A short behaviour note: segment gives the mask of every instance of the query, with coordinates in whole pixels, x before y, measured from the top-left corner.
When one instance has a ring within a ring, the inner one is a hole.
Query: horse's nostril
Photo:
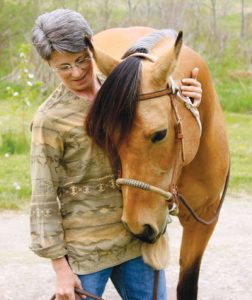
[[[149,243],[154,243],[157,237],[157,233],[156,232],[151,225],[147,224],[144,224],[142,233],[138,234],[131,233],[136,237],[139,238],[141,241]],[[131,232],[131,231],[127,223],[123,221],[122,222],[123,224],[126,229],[127,230]]]
[[[134,235],[142,241],[148,243],[154,243],[156,241],[156,237],[157,237],[156,233],[152,226],[148,224],[143,225],[144,229],[142,233],[140,234]]]
[[[148,239],[150,240],[154,238],[156,234],[155,235],[155,230],[153,229],[151,225],[147,224],[145,224],[144,227],[144,231],[143,235]]]

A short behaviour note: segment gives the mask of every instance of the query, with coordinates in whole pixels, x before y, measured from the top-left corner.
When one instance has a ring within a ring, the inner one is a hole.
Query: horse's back
[[[135,26],[137,27],[119,28],[113,28],[102,31],[98,33],[94,36],[94,42],[95,46],[100,48],[111,55],[117,59],[120,59],[124,52],[139,39],[145,35],[146,35],[156,30],[149,27],[145,27]]]
[[[122,55],[136,42],[140,39],[156,31],[156,29],[150,27],[136,26],[131,27],[121,28],[111,28],[100,32],[96,34],[93,38],[94,46],[99,48],[113,57],[117,59],[121,59]],[[178,75],[185,77],[190,77],[189,69],[190,70],[197,65],[194,64],[200,64],[202,60],[200,56],[193,50],[189,47],[183,46],[180,56],[180,65],[177,69]],[[171,47],[175,37],[171,34],[166,36],[165,35],[165,39],[160,39],[161,43],[156,42],[158,43],[151,49],[151,53],[156,56],[159,57],[167,47]]]

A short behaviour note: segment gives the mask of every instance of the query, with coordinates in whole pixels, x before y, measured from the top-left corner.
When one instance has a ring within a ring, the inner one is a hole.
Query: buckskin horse
[[[96,35],[93,41],[93,54],[100,71],[107,76],[90,110],[86,120],[86,129],[91,138],[100,146],[110,153],[119,157],[121,165],[120,178],[116,182],[121,186],[123,198],[123,207],[122,222],[132,234],[143,241],[142,253],[145,261],[156,269],[161,269],[166,265],[168,255],[166,229],[171,214],[178,215],[183,231],[180,253],[180,273],[177,294],[179,300],[190,300],[197,299],[198,279],[202,256],[216,224],[227,186],[229,170],[229,150],[223,114],[206,64],[196,52],[182,44],[182,32],[174,37],[174,32],[158,31],[145,27],[131,27],[106,30]],[[201,104],[198,109],[193,105],[193,100],[183,97],[179,90],[179,83],[182,78],[189,77],[194,66],[200,69],[198,79],[202,85],[203,92]]]

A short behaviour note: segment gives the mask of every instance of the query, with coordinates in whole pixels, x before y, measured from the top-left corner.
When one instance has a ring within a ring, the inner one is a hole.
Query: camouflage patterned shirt
[[[140,242],[132,237],[125,229],[121,223],[122,205],[121,194],[115,184],[115,173],[108,159],[101,149],[91,143],[84,130],[84,117],[90,104],[85,99],[77,96],[67,89],[64,85],[60,84],[50,97],[41,105],[35,115],[32,126],[31,161],[32,191],[30,222],[31,226],[31,249],[39,256],[54,259],[67,255],[72,269],[76,274],[87,274],[119,264],[140,255]]]

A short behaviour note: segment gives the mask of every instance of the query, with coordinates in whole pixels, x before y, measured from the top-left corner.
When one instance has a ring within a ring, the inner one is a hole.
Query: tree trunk
[[[109,1],[110,0],[104,0],[104,24],[103,28],[106,29],[108,28],[109,20],[110,16]]]
[[[241,26],[240,37],[243,39],[245,36],[245,19],[244,4],[244,0],[241,0]]]
[[[217,37],[217,24],[216,9],[216,0],[211,0],[212,10],[212,20],[213,22],[212,31],[214,39],[218,38]]]

